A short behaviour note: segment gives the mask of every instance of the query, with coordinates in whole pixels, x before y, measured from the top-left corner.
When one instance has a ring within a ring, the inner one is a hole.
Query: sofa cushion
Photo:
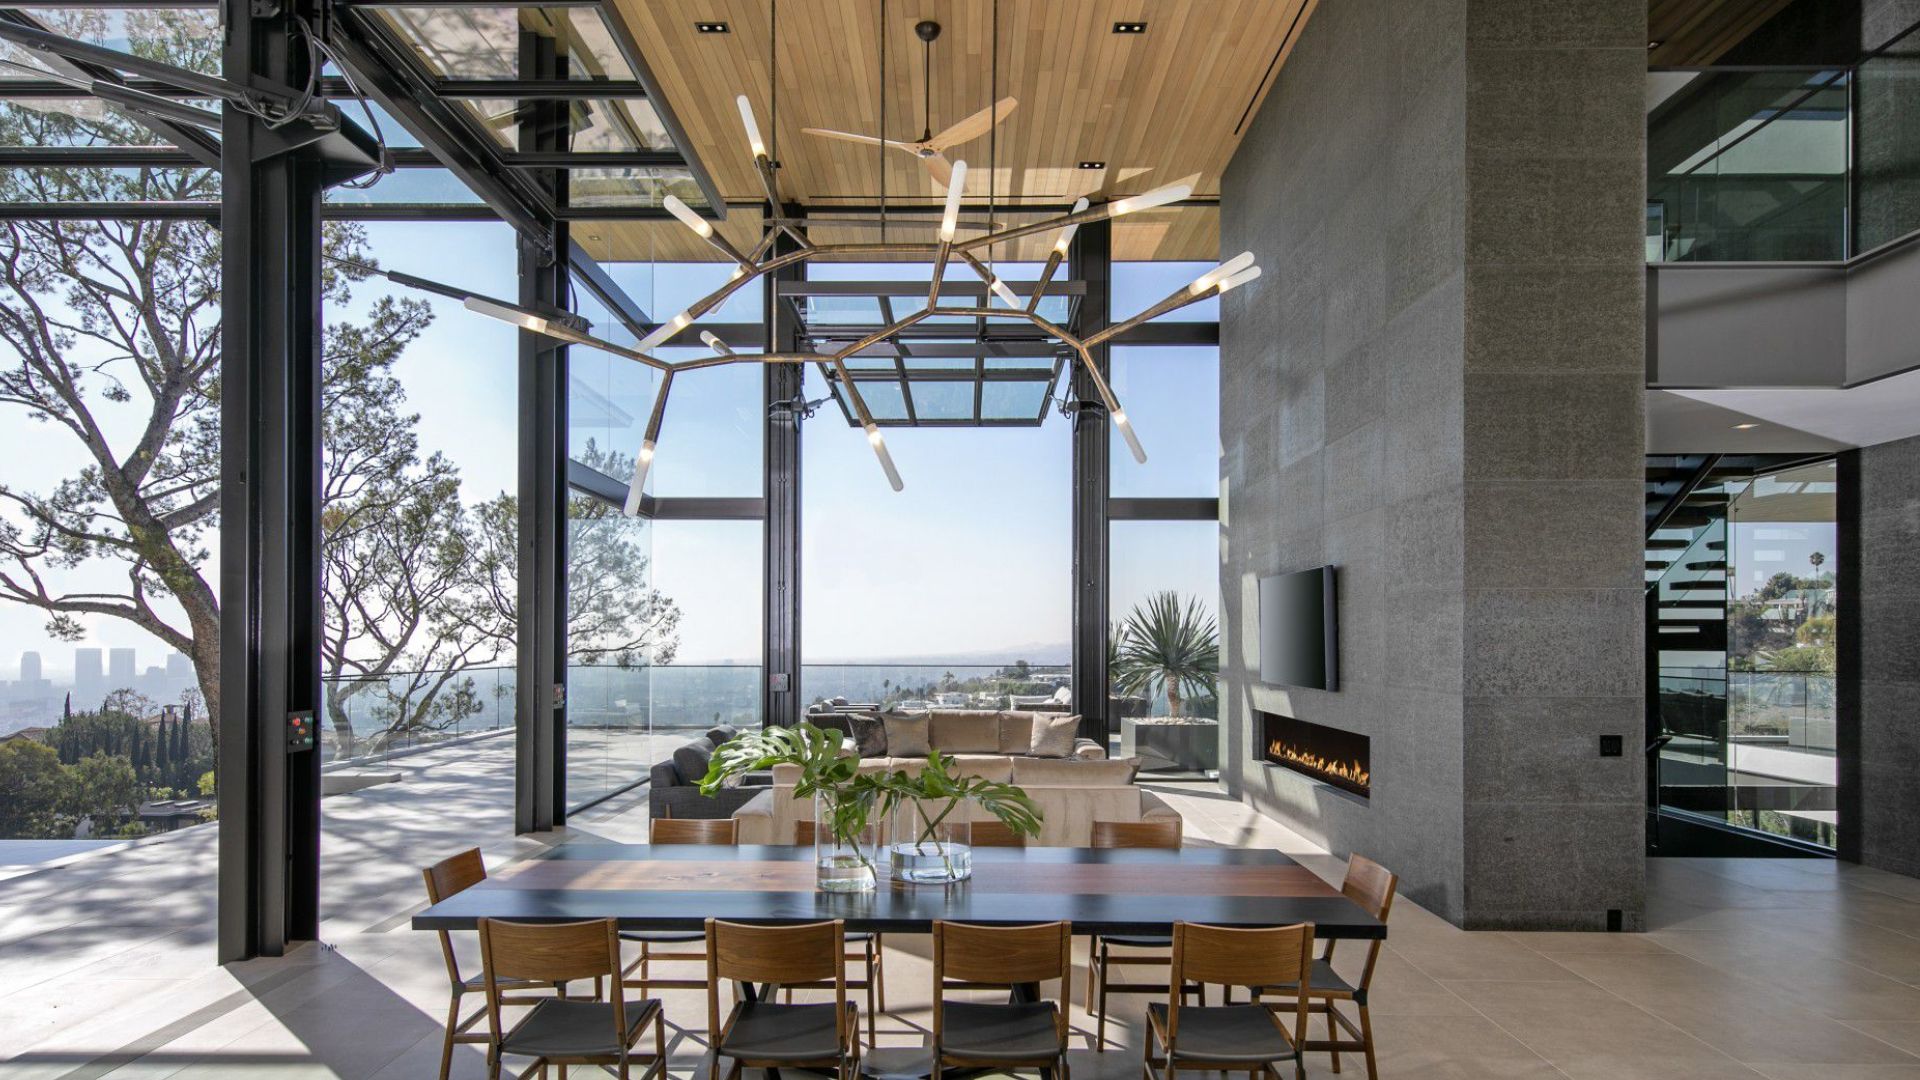
[[[1003,711],[998,714],[998,752],[1011,755],[1025,755],[1031,747],[1033,728],[1033,713],[1024,711]]]
[[[684,784],[698,784],[707,774],[715,746],[708,738],[702,737],[677,747],[672,754],[673,766]]]
[[[1031,741],[1028,753],[1032,757],[1063,759],[1073,755],[1081,717],[1076,714],[1034,714],[1031,723]]]
[[[886,730],[882,716],[875,714],[849,714],[848,719],[857,752],[861,758],[885,758],[888,754]]]
[[[999,736],[999,713],[994,711],[964,710],[939,710],[932,713],[930,745],[944,754],[998,753],[1000,749]],[[902,752],[890,747],[890,752],[899,757]]]
[[[887,739],[887,752],[890,757],[924,757],[930,750],[930,717],[926,714],[908,714],[890,713],[885,715],[883,721]]]
[[[739,730],[735,725],[723,724],[714,727],[706,732],[706,737],[716,748],[730,741],[739,734]]]
[[[1011,780],[1014,760],[1011,756],[998,754],[963,754],[948,755],[950,760],[949,771],[955,775],[962,777],[974,777],[999,782],[1007,782]]]
[[[1090,760],[1025,757],[1011,758],[1012,768],[1012,783],[1025,787],[1117,787],[1131,785],[1139,764],[1136,759]]]

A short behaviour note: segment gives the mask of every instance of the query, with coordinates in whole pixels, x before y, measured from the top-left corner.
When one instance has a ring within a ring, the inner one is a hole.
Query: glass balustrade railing
[[[1646,252],[1648,262],[1840,261],[1920,231],[1920,87],[1920,23],[1845,68],[1735,68],[1649,72]]]

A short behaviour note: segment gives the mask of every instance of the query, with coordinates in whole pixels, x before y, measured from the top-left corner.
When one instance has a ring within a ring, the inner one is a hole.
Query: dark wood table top
[[[1246,927],[1312,922],[1321,938],[1384,939],[1385,926],[1297,862],[1274,850],[1200,847],[1180,849],[976,848],[972,879],[946,887],[881,882],[871,894],[818,892],[810,846],[663,846],[569,843],[513,866],[413,917],[414,929],[473,929],[481,917],[537,921],[615,917],[624,930],[698,929],[709,918],[777,924],[843,918],[849,931],[928,932],[936,919],[1010,925],[1066,919],[1081,933],[1165,934],[1176,920]]]

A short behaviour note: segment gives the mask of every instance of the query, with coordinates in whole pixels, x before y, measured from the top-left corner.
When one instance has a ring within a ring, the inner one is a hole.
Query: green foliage
[[[937,828],[954,810],[968,800],[975,801],[1013,831],[1023,836],[1038,836],[1044,816],[1039,806],[1017,785],[983,778],[956,776],[950,769],[950,760],[935,749],[917,774],[900,769],[868,779],[881,798],[884,811],[890,813],[903,803],[910,803],[921,823],[919,842],[933,841]]]
[[[931,815],[922,810],[927,836],[962,800],[973,799],[1018,833],[1029,836],[1038,835],[1043,812],[1023,790],[1009,783],[953,775],[949,759],[935,750],[916,776],[904,770],[876,774],[859,772],[859,758],[842,753],[842,734],[803,722],[793,727],[773,727],[744,733],[715,749],[708,772],[699,785],[703,794],[712,795],[732,777],[781,765],[795,766],[801,772],[793,790],[796,800],[820,795],[828,817],[826,824],[834,836],[847,842],[869,827],[877,803],[889,812],[906,799],[945,805]]]
[[[1171,716],[1181,716],[1183,698],[1213,696],[1219,666],[1217,622],[1197,598],[1188,598],[1183,605],[1179,594],[1163,590],[1135,607],[1109,645],[1110,683],[1123,693],[1150,696],[1156,689],[1164,693]]]
[[[214,771],[209,770],[202,774],[197,783],[196,788],[199,795],[203,797],[210,797],[216,794],[216,783]]]
[[[28,738],[14,738],[0,744],[0,838],[52,838],[72,835],[72,825],[61,820],[61,808],[65,801],[66,780],[65,767],[52,747]]]

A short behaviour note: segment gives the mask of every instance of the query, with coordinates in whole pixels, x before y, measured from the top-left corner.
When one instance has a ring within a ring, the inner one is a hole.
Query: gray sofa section
[[[706,772],[713,750],[739,733],[733,725],[722,725],[676,748],[673,752],[652,766],[649,775],[649,807],[653,819],[680,818],[716,819],[729,817],[772,783],[770,773],[749,773],[738,787],[720,789],[712,797],[701,794],[697,785]]]

